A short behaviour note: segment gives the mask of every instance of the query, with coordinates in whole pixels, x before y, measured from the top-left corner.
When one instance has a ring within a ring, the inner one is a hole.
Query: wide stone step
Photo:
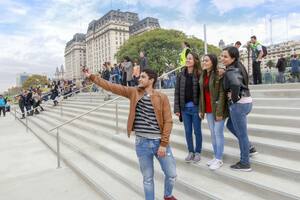
[[[267,137],[271,139],[273,138],[277,139],[277,138],[281,140],[284,139],[291,141],[300,142],[300,130],[298,125],[300,121],[299,117],[279,116],[259,114],[253,114],[251,113],[248,117],[248,127],[249,133],[259,137]],[[88,110],[95,107],[92,106],[71,105],[69,104],[64,107],[65,110],[71,110],[75,113],[79,114],[83,113]],[[118,110],[120,115],[128,116],[129,111],[129,107],[124,105],[120,105]],[[108,113],[115,113],[116,109],[116,105],[107,105],[107,107],[100,109]],[[174,123],[179,123],[178,118],[173,114]],[[286,132],[291,134],[285,135]],[[202,122],[206,123],[206,119]],[[268,134],[264,133],[268,131]]]
[[[93,163],[102,171],[104,167],[100,167],[97,165],[105,165],[106,171],[109,169],[111,172],[108,174],[111,176],[116,176],[111,173],[119,174],[118,175],[122,182],[127,181],[126,185],[136,189],[139,188],[141,189],[142,182],[142,178],[140,174],[137,162],[136,155],[130,157],[130,153],[134,153],[134,148],[123,151],[121,150],[122,154],[127,155],[124,157],[115,157],[113,150],[119,153],[120,149],[120,145],[116,143],[114,144],[102,137],[100,141],[101,141],[101,145],[97,144],[94,139],[88,141],[84,138],[90,132],[85,132],[79,129],[74,129],[69,127],[65,127],[60,130],[62,138],[69,143],[71,143],[77,147],[77,152],[82,154],[90,160],[93,160]],[[195,200],[199,198],[204,199],[220,199],[215,196],[211,195],[204,191],[196,188],[183,181],[179,180],[178,179],[177,183],[175,195],[182,199],[188,199]],[[158,194],[156,195],[162,197],[157,199],[162,199],[163,189],[164,180],[160,170],[156,170],[156,174],[160,174],[156,183],[157,187],[156,190]],[[36,123],[41,124],[43,120],[43,122],[47,122],[48,126],[50,123],[53,127],[60,122],[52,118],[44,118],[39,116],[41,121],[40,121]],[[123,189],[116,186],[116,190]],[[89,174],[94,173],[98,173],[95,171],[93,172],[88,172]],[[155,169],[159,169],[157,165]],[[110,188],[113,184],[109,184]],[[124,196],[131,195],[128,194]]]
[[[100,132],[98,126],[93,126],[92,124],[96,124],[94,123],[90,124],[88,126],[90,129],[91,127],[92,126],[95,128],[88,130],[90,131],[86,130],[84,127],[82,131],[81,129],[78,133],[80,133],[87,136],[88,132],[92,132],[95,133],[96,132],[102,135],[102,132],[101,130]],[[185,156],[185,149],[183,149],[177,148],[175,145],[174,152],[181,152],[181,156],[176,160],[182,160],[182,156]],[[98,140],[94,139],[91,139],[91,141],[98,141],[103,140],[103,137],[101,135]],[[70,132],[74,132],[74,128],[73,126],[77,124],[75,122],[72,126],[72,129],[71,127]],[[256,176],[252,176],[254,177],[251,179],[255,180],[260,179]],[[111,138],[111,131],[108,131],[108,134]],[[180,161],[183,166],[185,167],[187,165]],[[215,177],[216,179],[217,177],[220,182],[220,177],[218,176]],[[262,178],[266,183],[266,177]],[[269,183],[270,184],[275,180],[270,180]],[[83,132],[85,129],[87,133],[83,133]],[[285,194],[284,196],[280,198],[286,198]],[[128,146],[130,144],[125,144],[125,146]],[[118,145],[118,147],[118,153],[120,150]],[[274,176],[270,175],[269,178],[273,177]],[[202,167],[203,168],[205,167],[205,163]],[[232,172],[231,170],[227,170],[230,171],[226,173]],[[227,182],[228,181],[228,177],[226,177]],[[276,193],[277,198],[279,194]],[[126,152],[126,156],[128,157],[128,155]],[[192,171],[196,173],[196,171],[194,170]],[[201,174],[201,178],[202,176],[205,174]],[[283,180],[281,180],[281,183],[283,183]],[[248,187],[244,187],[249,189],[249,185]],[[106,141],[105,145],[108,144]],[[227,168],[229,165],[230,164],[227,164]],[[239,178],[237,175],[236,179]],[[187,171],[186,169],[182,171]],[[263,172],[261,176],[265,175],[263,174]],[[182,140],[180,137],[179,140]],[[270,195],[270,192],[267,194]],[[194,180],[198,180],[197,178]],[[78,131],[77,128],[76,131]],[[115,147],[112,148],[115,149]],[[120,151],[123,152],[123,150]],[[206,175],[208,174],[206,173],[205,173]],[[286,182],[285,182],[286,184],[288,183]],[[238,184],[241,185],[241,183]],[[208,157],[207,160],[209,159]],[[180,168],[179,170],[181,171]],[[187,170],[190,171],[192,170]],[[229,176],[228,173],[227,175]],[[294,183],[289,183],[292,184]],[[172,137],[174,137],[173,135]],[[233,174],[235,174],[234,172]],[[191,173],[190,175],[192,175]],[[292,192],[294,192],[293,190]],[[280,191],[279,193],[281,193]],[[288,194],[287,196],[289,196]],[[174,145],[173,146],[174,148]],[[232,177],[232,174],[231,175]],[[255,177],[257,178],[254,178]]]
[[[70,165],[72,169],[74,168],[77,173],[96,190],[100,191],[106,195],[107,199],[112,199],[114,200],[121,199],[125,196],[130,196],[131,199],[135,200],[139,200],[143,198],[143,193],[141,188],[135,188],[134,182],[125,179],[119,174],[96,161],[89,155],[91,155],[90,151],[91,147],[85,144],[84,150],[80,149],[75,145],[71,141],[64,139],[66,137],[62,131],[61,136],[61,145],[62,143],[61,151],[64,161]],[[47,130],[54,125],[52,120],[51,124],[51,119],[45,120],[39,119],[38,117],[31,121],[34,128],[36,128],[38,132],[43,132],[44,138],[46,134]],[[50,133],[51,139],[49,137],[44,141],[51,146],[54,152],[56,147],[55,133]],[[40,127],[39,131],[36,127]]]
[[[300,147],[299,143],[284,141],[265,138],[253,137],[251,135],[250,139],[254,146],[255,145],[260,152],[269,155],[275,155],[280,158],[281,157],[292,160],[297,160],[300,152]],[[84,119],[88,118],[90,121],[90,123],[96,123],[100,124],[104,123],[108,123],[114,127],[116,125],[114,121],[115,117],[109,113],[105,113],[101,112],[102,113],[92,113]],[[232,135],[232,134],[227,131],[225,133],[226,148],[227,147],[238,149],[238,145],[236,139]],[[184,135],[184,131],[182,125],[174,124],[172,133],[180,136]],[[206,142],[210,143],[210,132],[207,127],[204,129],[202,129],[203,138]],[[119,116],[119,121],[124,123],[124,128],[127,121],[127,116]],[[72,112],[66,113],[66,117],[71,118],[77,115]],[[49,116],[53,114],[48,113]],[[106,120],[109,121],[110,122],[106,122]],[[183,141],[186,139],[182,139]],[[281,161],[277,162],[280,163]],[[300,172],[300,167],[299,170]]]

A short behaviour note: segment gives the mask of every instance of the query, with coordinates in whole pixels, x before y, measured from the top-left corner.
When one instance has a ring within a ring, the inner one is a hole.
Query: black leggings
[[[0,117],[1,115],[1,110],[3,112],[3,116],[5,116],[6,112],[6,110],[5,106],[1,106],[0,109]]]

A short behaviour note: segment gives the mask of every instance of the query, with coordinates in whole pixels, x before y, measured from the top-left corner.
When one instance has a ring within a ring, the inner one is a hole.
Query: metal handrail
[[[104,103],[92,109],[77,116],[61,124],[56,126],[57,127],[52,128],[49,130],[47,131],[50,132],[56,129],[61,128],[61,127],[70,123],[90,113],[101,108],[101,107],[105,107],[104,106],[113,102],[123,97],[121,96],[117,96],[119,97],[115,97],[115,98]]]
[[[77,90],[65,95],[61,95],[60,97],[63,97],[59,100],[57,101],[60,103],[63,101],[64,101],[64,97],[69,97],[69,96],[74,94],[78,92],[79,90],[79,92],[84,89],[91,87],[95,84],[93,83],[89,85],[81,88]],[[28,113],[33,111],[33,112],[39,108],[37,107],[29,110],[24,111],[26,112],[20,112],[16,111],[16,107],[15,109],[16,113],[20,114],[22,115],[26,113],[27,115]],[[48,102],[49,101],[45,101],[47,102],[45,105],[47,107],[49,103]],[[60,104],[61,108],[61,116],[62,114],[62,105]],[[41,101],[42,103],[42,100]]]
[[[179,67],[178,67],[168,72],[163,74],[159,77],[157,78],[160,79],[164,79],[162,78],[182,68],[186,66],[181,66]]]
[[[161,84],[162,79],[166,76],[167,76],[172,73],[183,68],[184,67],[186,66],[181,66],[179,67],[178,67],[168,72],[163,74],[159,77],[158,76],[159,86],[160,91],[162,89]]]
[[[95,84],[93,83],[89,85],[81,88],[77,90],[65,95],[60,95],[63,97],[67,97],[71,95],[71,94],[75,94],[77,92],[82,90],[93,86]]]

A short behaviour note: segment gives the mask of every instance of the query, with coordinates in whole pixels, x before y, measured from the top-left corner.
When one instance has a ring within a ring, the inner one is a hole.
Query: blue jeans
[[[240,151],[240,162],[243,164],[249,164],[249,149],[251,144],[250,143],[248,138],[247,125],[247,115],[251,112],[252,108],[252,103],[240,104],[242,103],[235,103],[229,106],[230,115],[229,118],[227,122],[227,127],[237,138],[239,143]]]
[[[202,147],[202,139],[201,124],[201,120],[199,116],[199,110],[197,105],[192,106],[194,107],[185,107],[182,112],[182,117],[184,125],[185,130],[186,140],[189,152],[197,153],[201,153]],[[194,150],[193,136],[192,133],[194,127],[194,133],[196,142],[196,146]]]
[[[154,183],[154,171],[153,160],[154,156],[158,160],[163,171],[165,176],[164,187],[164,197],[168,197],[172,196],[172,193],[176,178],[177,177],[176,172],[176,164],[170,146],[167,147],[166,153],[166,157],[158,157],[157,152],[160,145],[160,139],[149,139],[137,136],[135,142],[136,148],[136,153],[139,160],[140,167],[143,177],[143,183],[145,196],[145,200],[155,200]]]
[[[284,72],[278,72],[278,82],[280,83],[284,83],[285,81]]]
[[[222,160],[223,156],[224,146],[224,128],[225,120],[217,121],[215,121],[215,118],[213,114],[211,113],[206,113],[208,124],[211,134],[211,139],[215,157],[217,159]]]

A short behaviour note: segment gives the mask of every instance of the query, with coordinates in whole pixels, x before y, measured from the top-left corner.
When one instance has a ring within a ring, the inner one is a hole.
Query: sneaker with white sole
[[[195,153],[194,156],[193,161],[195,162],[199,162],[201,160],[201,156],[200,153]]]
[[[232,170],[241,171],[248,172],[252,171],[250,164],[243,164],[240,162],[239,162],[235,164],[230,166],[230,167]]]
[[[189,152],[188,156],[185,158],[185,162],[192,162],[194,158],[194,153],[193,152]]]
[[[213,158],[213,159],[208,161],[207,164],[207,166],[210,166],[216,159],[217,158]]]
[[[223,164],[223,161],[218,159],[214,159],[216,160],[208,167],[212,170],[215,170],[220,168]]]

